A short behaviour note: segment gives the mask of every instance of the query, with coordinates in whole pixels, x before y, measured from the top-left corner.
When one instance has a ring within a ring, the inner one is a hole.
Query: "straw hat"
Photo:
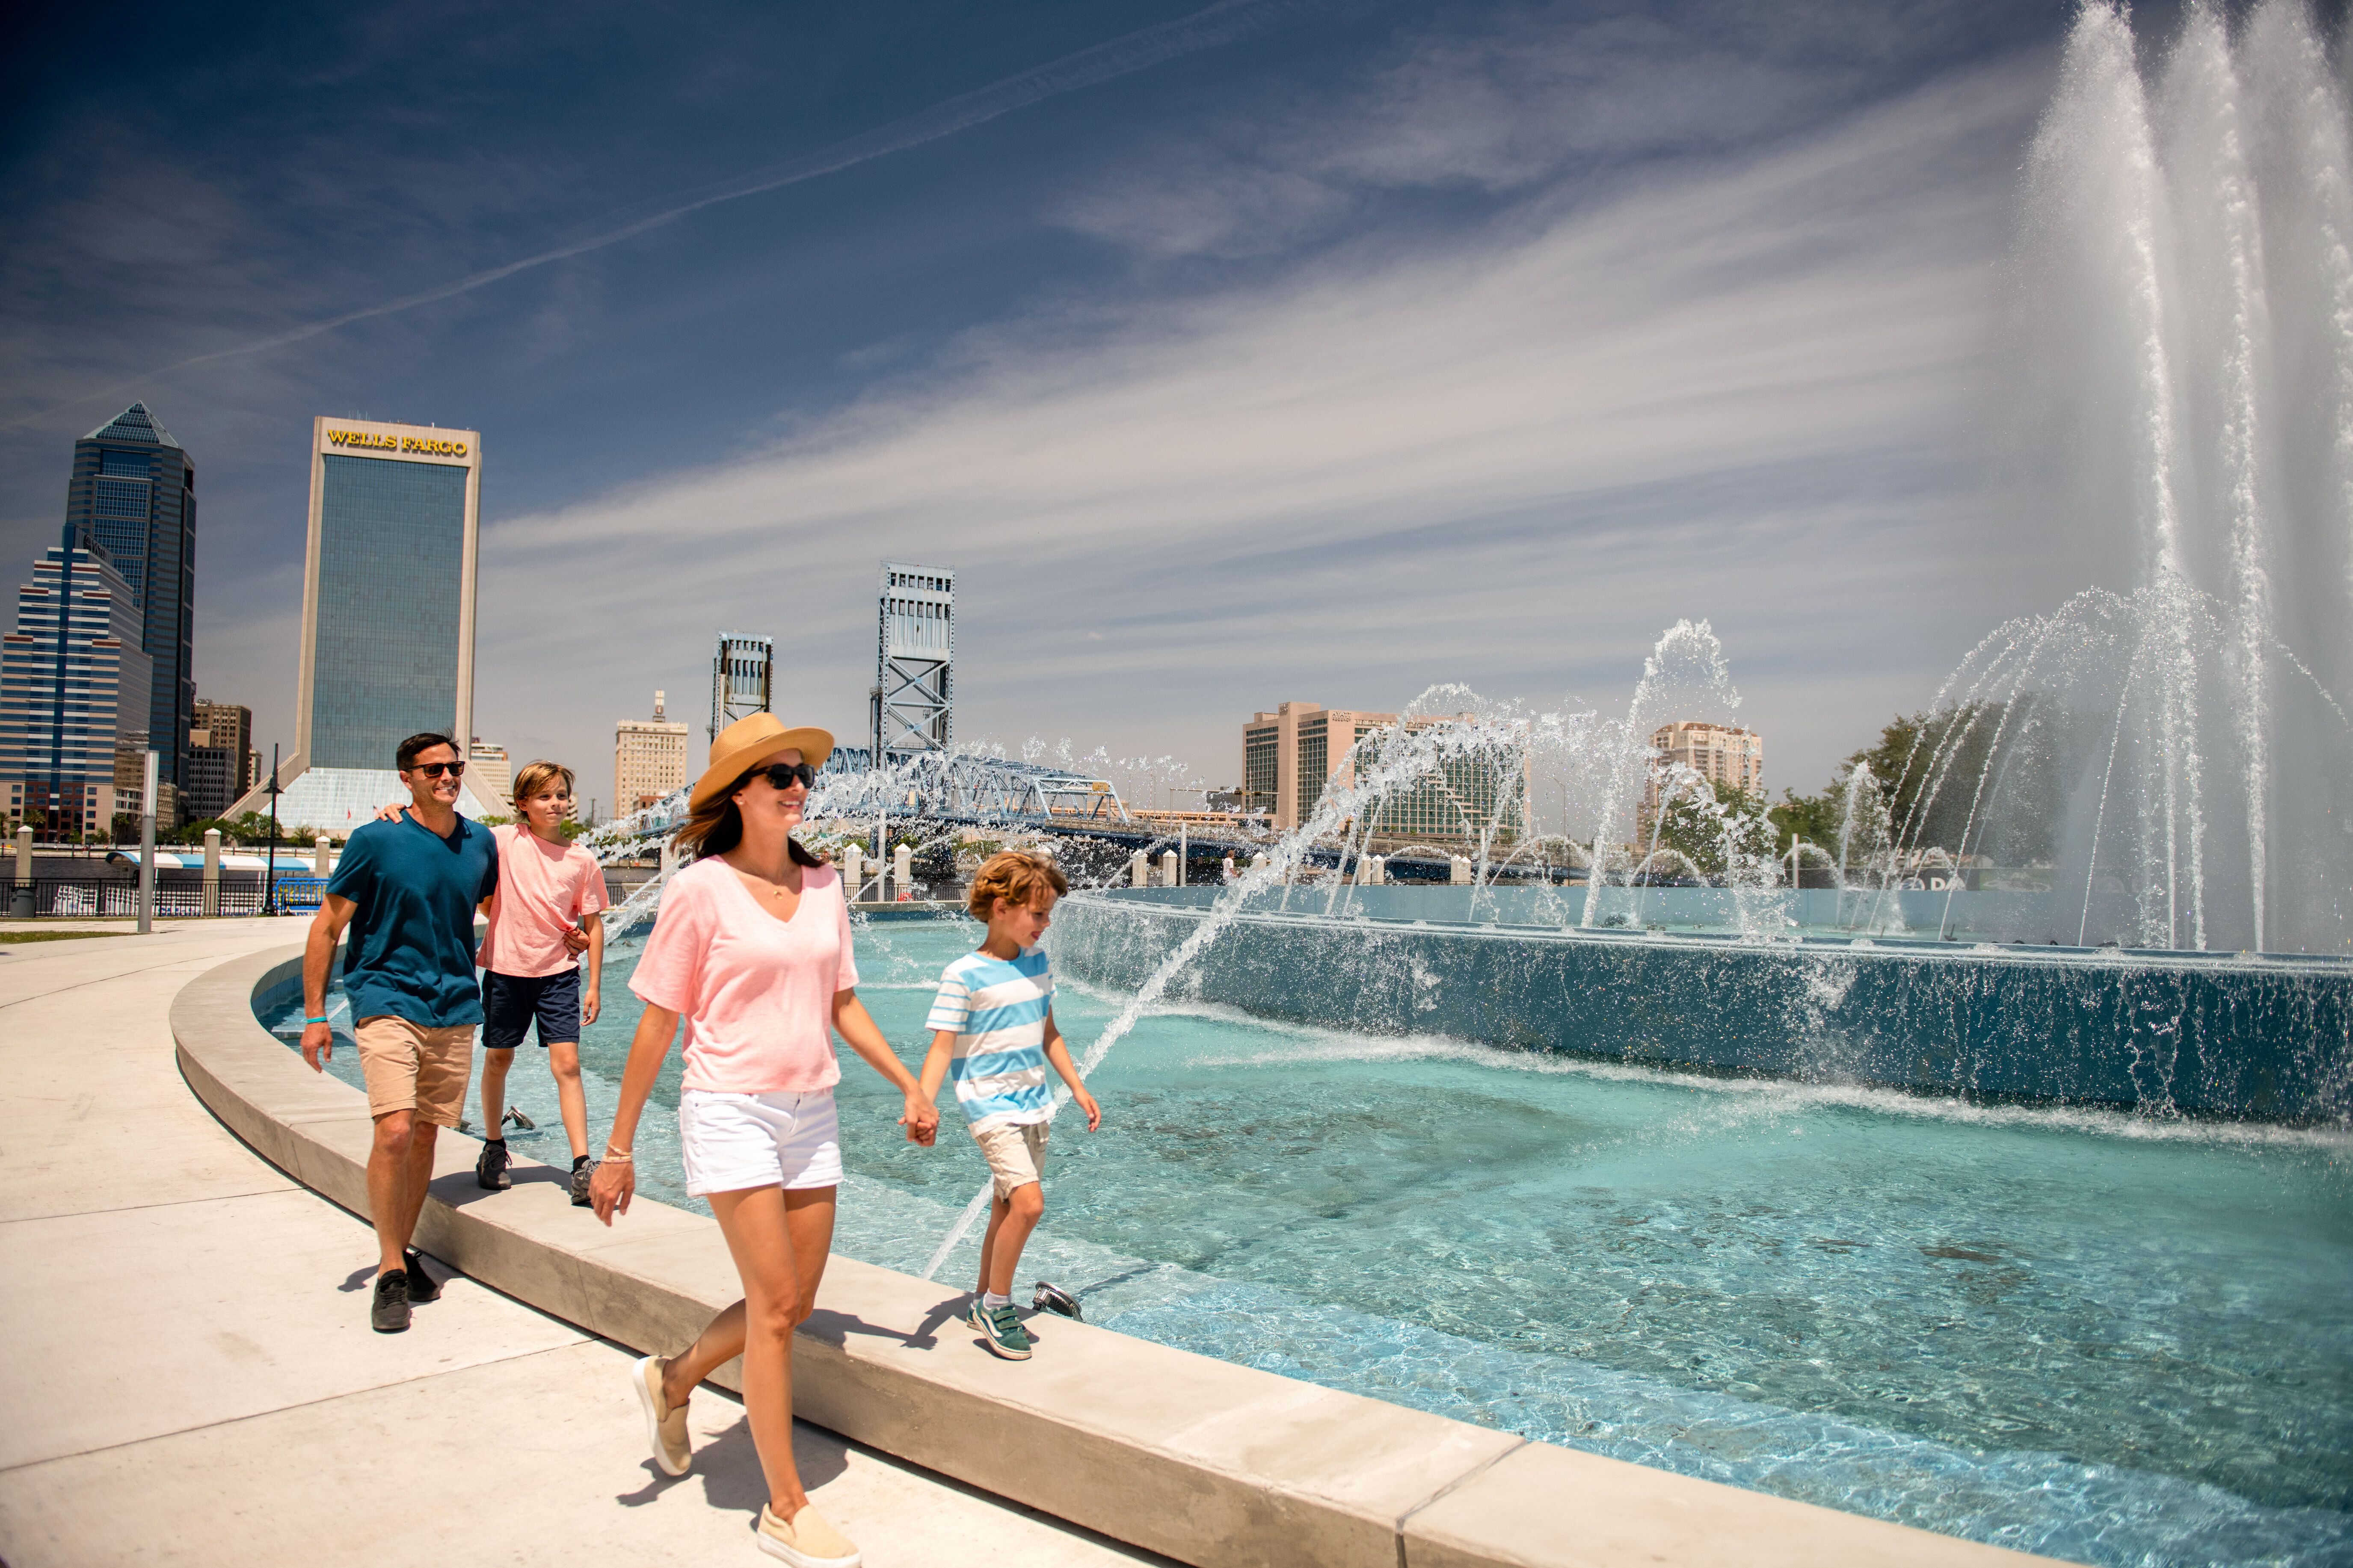
[[[713,739],[707,768],[695,784],[690,796],[691,809],[701,809],[744,774],[762,757],[786,748],[797,748],[807,763],[821,768],[835,745],[830,732],[816,727],[787,728],[775,714],[763,710],[733,722]]]

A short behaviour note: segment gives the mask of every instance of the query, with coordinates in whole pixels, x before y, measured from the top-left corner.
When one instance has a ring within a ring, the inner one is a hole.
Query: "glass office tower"
[[[20,587],[15,629],[0,636],[0,787],[5,787],[8,817],[32,824],[40,837],[104,834],[117,807],[116,759],[119,749],[144,750],[149,742],[143,730],[152,684],[150,662],[142,649],[142,624],[130,585],[101,548],[58,546],[47,551],[35,563],[33,579]]]
[[[194,539],[196,517],[194,467],[186,453],[142,404],[135,404],[76,443],[62,544],[68,551],[94,539],[126,583],[142,619],[142,646],[150,671],[145,691],[123,694],[125,726],[147,731],[159,756],[159,782],[184,787],[195,692],[193,661]]]
[[[314,421],[302,637],[295,754],[280,765],[280,820],[344,837],[382,805],[406,797],[395,774],[398,742],[416,732],[448,733],[462,750],[470,735],[480,446],[478,432],[322,417]],[[470,789],[460,798],[460,809],[474,816],[498,809]],[[254,790],[237,809],[268,809],[266,790]]]

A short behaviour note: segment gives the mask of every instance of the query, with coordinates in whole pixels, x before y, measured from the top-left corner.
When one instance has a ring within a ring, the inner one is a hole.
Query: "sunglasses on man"
[[[805,762],[798,763],[771,763],[746,775],[745,784],[753,777],[765,776],[773,788],[781,791],[787,789],[797,781],[806,787],[813,787],[818,772],[815,766]]]
[[[428,780],[439,779],[446,773],[450,777],[461,777],[467,764],[462,762],[446,763],[412,763],[410,771],[421,774]]]

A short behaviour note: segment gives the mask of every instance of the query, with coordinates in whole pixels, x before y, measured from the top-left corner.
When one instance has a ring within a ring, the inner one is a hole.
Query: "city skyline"
[[[936,558],[960,572],[958,739],[1176,752],[1210,782],[1231,784],[1230,725],[1275,686],[1385,711],[1448,679],[1535,705],[1621,708],[1651,639],[1681,616],[1714,620],[1748,702],[1720,718],[1775,734],[1778,783],[1814,790],[1894,712],[1918,708],[1988,626],[2102,578],[2094,550],[2001,500],[1987,451],[1999,433],[2000,301],[2021,151],[2047,97],[2063,17],[2026,5],[1955,16],[1859,5],[1772,18],[1707,5],[1657,10],[1233,6],[1226,32],[1176,32],[1185,6],[1035,7],[983,22],[945,8],[895,8],[923,47],[875,19],[740,17],[743,46],[715,76],[687,36],[552,57],[528,8],[484,31],[464,63],[352,18],[196,45],[200,65],[118,50],[126,80],[172,71],[181,97],[147,106],[88,79],[29,84],[11,195],[16,268],[0,309],[28,372],[0,405],[0,546],[26,564],[53,528],[60,443],[136,395],[207,454],[195,679],[255,712],[258,746],[293,742],[303,418],[321,408],[487,430],[501,456],[483,521],[480,728],[523,754],[596,763],[610,688],[696,689],[714,630],[737,624],[776,633],[780,706],[847,739],[865,731],[873,563]],[[676,133],[629,143],[584,116],[603,93],[691,104]],[[321,187],[290,143],[346,166],[427,106],[366,187]],[[1006,109],[989,91],[1080,55],[1072,82]],[[29,163],[93,121],[114,138],[65,174]],[[286,82],[269,104],[211,97],[259,71]]]

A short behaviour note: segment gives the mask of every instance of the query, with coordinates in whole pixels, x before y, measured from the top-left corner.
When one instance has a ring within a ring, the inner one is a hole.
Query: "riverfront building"
[[[252,716],[248,707],[199,699],[195,700],[183,792],[190,820],[202,821],[227,816],[232,805],[259,781],[259,759],[251,745]]]
[[[314,420],[294,751],[280,766],[279,819],[341,837],[406,793],[396,775],[397,744],[413,732],[436,731],[464,741],[471,735],[481,437],[474,431],[322,417]],[[501,812],[469,777],[458,808],[472,817]],[[268,810],[267,789],[257,787],[237,804],[237,810]]]
[[[94,539],[130,589],[132,605],[142,616],[141,646],[150,667],[146,691],[124,698],[123,722],[127,729],[146,731],[158,753],[159,781],[183,785],[195,692],[193,661],[194,542],[196,514],[195,470],[184,448],[137,403],[75,443],[62,544],[69,549]]]
[[[652,805],[684,786],[687,778],[689,725],[666,719],[665,691],[656,690],[650,720],[617,721],[616,731],[614,806],[617,815],[625,815]]]
[[[512,805],[513,768],[510,755],[504,747],[487,743],[476,735],[470,739],[467,755],[468,766],[467,776],[477,797],[490,803],[501,813]]]
[[[142,645],[142,621],[131,586],[100,545],[48,549],[36,563],[33,580],[20,587],[15,629],[0,637],[0,781],[5,781],[7,815],[49,838],[105,834],[118,810],[117,749],[144,750],[153,669]]]
[[[1751,795],[1762,795],[1762,736],[1746,729],[1698,721],[1679,721],[1660,727],[1650,738],[1655,757],[1645,792],[1641,819],[1646,824],[1655,819],[1662,790],[1672,779],[1694,775],[1711,784],[1729,784]]]
[[[1254,713],[1244,728],[1242,810],[1268,816],[1278,830],[1293,829],[1310,819],[1327,789],[1352,785],[1397,734],[1456,721],[1468,716],[1419,716],[1402,721],[1396,714],[1325,709],[1317,703],[1285,701],[1273,710]],[[1497,743],[1452,751],[1426,775],[1386,795],[1372,830],[1376,837],[1417,839],[1463,839],[1482,836],[1491,826],[1514,835],[1525,821],[1525,766],[1519,747]]]

